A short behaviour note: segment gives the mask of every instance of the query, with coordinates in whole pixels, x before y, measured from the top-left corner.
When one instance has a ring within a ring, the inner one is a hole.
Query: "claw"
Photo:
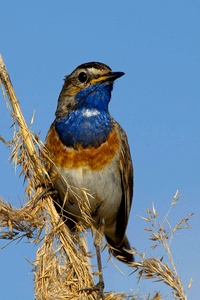
[[[105,299],[104,292],[103,294],[104,287],[104,283],[103,281],[99,281],[97,284],[92,287],[85,288],[78,290],[81,291],[89,292],[91,293],[95,291],[98,291],[97,298],[97,300],[103,299],[101,300]]]

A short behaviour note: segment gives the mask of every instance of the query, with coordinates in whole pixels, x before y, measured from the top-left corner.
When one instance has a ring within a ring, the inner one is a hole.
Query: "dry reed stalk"
[[[24,117],[20,108],[19,102],[17,98],[4,62],[2,57],[0,54],[0,79],[4,87],[8,97],[9,98],[12,109],[12,116],[14,120],[18,122],[19,133],[22,139],[23,143],[23,145],[26,149],[26,153],[30,159],[30,163],[33,164],[33,168],[35,173],[36,173],[38,178],[42,181],[44,180],[44,174],[47,175],[46,171],[42,165],[35,147],[33,138],[31,133],[25,121]]]

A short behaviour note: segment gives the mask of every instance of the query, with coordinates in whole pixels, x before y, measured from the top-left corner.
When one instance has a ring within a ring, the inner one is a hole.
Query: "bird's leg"
[[[104,231],[104,220],[102,220],[100,226],[96,232],[95,234],[94,245],[96,250],[97,260],[99,275],[99,281],[96,287],[99,291],[97,300],[98,299],[104,299],[103,291],[104,289],[104,283],[102,270],[101,253],[102,239]]]
[[[102,239],[104,231],[104,221],[103,219],[99,227],[98,226],[98,230],[96,230],[94,240],[94,244],[96,252],[97,258],[97,262],[99,274],[99,281],[95,286],[88,288],[81,289],[80,291],[82,290],[90,292],[94,291],[98,291],[97,300],[103,299],[105,298],[103,293],[104,287],[104,283],[102,271],[101,255],[101,251]]]

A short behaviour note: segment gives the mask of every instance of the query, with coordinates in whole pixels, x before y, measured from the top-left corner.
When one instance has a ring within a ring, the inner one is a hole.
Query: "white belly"
[[[121,201],[122,196],[121,183],[121,179],[118,168],[117,169],[117,162],[115,166],[112,163],[112,168],[110,165],[106,166],[103,170],[99,171],[92,171],[85,167],[79,168],[75,170],[67,169],[63,171],[62,169],[59,170],[62,175],[70,186],[71,187],[68,191],[68,199],[66,202],[65,209],[69,212],[80,216],[80,212],[78,208],[77,198],[75,197],[74,192],[84,200],[83,192],[80,191],[80,189],[86,189],[91,196],[88,196],[90,206],[91,214],[94,219],[94,223],[98,223],[100,219],[104,219],[105,223],[108,225],[113,222],[116,217]],[[59,176],[55,182],[55,186],[59,191],[63,200],[67,190],[67,186],[63,179],[62,180]]]

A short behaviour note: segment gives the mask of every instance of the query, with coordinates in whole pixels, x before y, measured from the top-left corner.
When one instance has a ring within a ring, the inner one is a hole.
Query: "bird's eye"
[[[85,72],[81,72],[78,76],[79,81],[82,83],[83,83],[87,80],[87,76]]]

